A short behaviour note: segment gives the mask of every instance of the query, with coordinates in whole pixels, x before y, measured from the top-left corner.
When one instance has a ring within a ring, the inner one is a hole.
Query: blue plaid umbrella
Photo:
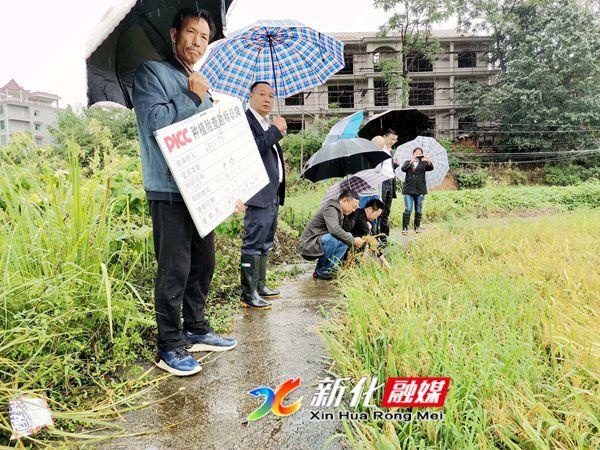
[[[325,34],[321,33],[293,20],[269,20],[258,22],[234,33],[225,39],[216,42],[199,70],[210,82],[214,90],[237,97],[243,101],[248,101],[250,86],[257,81],[268,81],[273,87],[277,98],[284,98],[296,94],[312,87],[324,84],[327,79],[344,67],[343,43]]]

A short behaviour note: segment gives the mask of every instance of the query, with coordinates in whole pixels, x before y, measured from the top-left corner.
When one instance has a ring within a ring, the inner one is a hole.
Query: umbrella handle
[[[277,107],[279,116],[281,116],[281,112],[280,99],[278,93],[277,81],[275,65],[274,59],[275,57],[275,52],[273,44],[271,35],[267,33],[267,37],[269,41],[270,53],[273,73],[274,83],[275,95],[277,102]]]

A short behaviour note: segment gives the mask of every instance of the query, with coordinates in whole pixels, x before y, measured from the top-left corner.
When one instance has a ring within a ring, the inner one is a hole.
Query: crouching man
[[[314,279],[332,280],[332,272],[343,256],[348,248],[352,246],[359,248],[363,246],[364,240],[360,237],[355,237],[341,227],[345,217],[357,210],[359,202],[359,196],[355,191],[347,190],[341,193],[337,200],[329,200],[324,205],[309,222],[299,240],[298,249],[301,255],[308,260],[318,260],[313,276]]]
[[[383,212],[385,206],[383,202],[377,198],[373,198],[367,202],[364,208],[360,208],[348,217],[348,228],[353,236],[360,237],[374,235],[373,224]],[[390,268],[391,267],[384,254],[379,250],[377,250],[376,256],[384,268]]]

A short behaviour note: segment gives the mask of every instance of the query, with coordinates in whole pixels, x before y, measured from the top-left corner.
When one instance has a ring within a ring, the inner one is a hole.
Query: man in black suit
[[[241,301],[244,306],[259,309],[271,309],[271,303],[263,298],[278,296],[280,291],[269,289],[265,284],[268,253],[273,244],[276,229],[279,206],[284,204],[285,188],[285,167],[282,150],[278,142],[282,139],[287,127],[286,120],[278,116],[271,122],[268,117],[274,105],[274,91],[268,82],[260,81],[252,84],[248,109],[246,115],[269,178],[269,184],[246,202],[246,211],[244,219],[244,230],[241,260]]]

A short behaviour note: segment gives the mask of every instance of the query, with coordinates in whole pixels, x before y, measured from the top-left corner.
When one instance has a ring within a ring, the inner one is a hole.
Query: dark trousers
[[[185,344],[183,329],[202,335],[212,330],[204,315],[205,305],[215,266],[215,253],[214,236],[212,232],[204,238],[200,237],[184,202],[149,201],[153,227],[154,246],[157,263],[157,269],[154,294],[155,298],[155,311],[158,330],[157,345],[160,350],[168,350]],[[183,328],[182,327],[182,308],[183,310]]]
[[[279,206],[276,199],[267,207],[261,207],[247,206],[244,221],[244,231],[242,243],[242,254],[253,256],[267,255],[273,244],[277,225],[277,221]]]
[[[389,236],[389,226],[388,222],[391,210],[392,203],[393,197],[393,180],[387,180],[382,183],[382,201],[384,205],[383,211],[378,220],[379,223],[378,232]]]

